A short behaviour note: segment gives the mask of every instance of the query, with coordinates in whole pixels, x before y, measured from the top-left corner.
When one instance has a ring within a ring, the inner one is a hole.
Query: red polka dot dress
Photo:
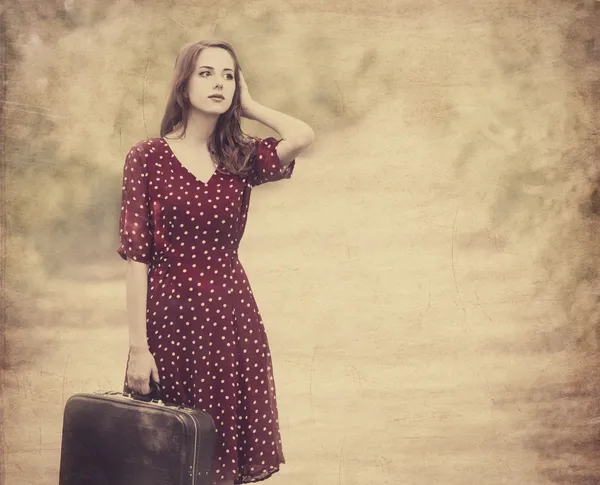
[[[154,138],[137,143],[127,154],[124,167],[120,219],[120,246],[117,252],[124,259],[128,258],[149,264],[146,322],[149,348],[159,368],[163,401],[198,408],[210,414],[216,425],[218,437],[213,465],[214,483],[224,480],[245,483],[263,480],[279,470],[280,464],[285,463],[279,429],[275,385],[267,335],[245,271],[238,257],[238,249],[244,232],[252,187],[292,177],[295,161],[283,168],[275,150],[279,141],[271,137],[257,141],[252,156],[252,170],[242,177],[217,169],[208,181],[200,181],[178,161],[165,139]]]

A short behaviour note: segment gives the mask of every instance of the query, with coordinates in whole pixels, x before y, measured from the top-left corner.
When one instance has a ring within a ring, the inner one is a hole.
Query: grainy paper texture
[[[7,255],[3,306],[2,473],[6,485],[57,484],[63,404],[72,393],[121,388],[126,356],[125,265],[117,254],[121,177],[125,153],[134,142],[157,134],[177,48],[191,40],[222,37],[235,46],[253,98],[305,121],[316,131],[315,145],[298,159],[293,179],[255,189],[241,254],[266,325],[273,355],[286,464],[272,485],[329,484],[588,484],[600,482],[596,437],[600,429],[597,374],[598,282],[597,162],[600,65],[600,3],[591,1],[520,2],[422,1],[277,2],[19,1],[3,7],[2,61],[4,70],[2,240]],[[266,128],[247,122],[246,132],[271,136]]]

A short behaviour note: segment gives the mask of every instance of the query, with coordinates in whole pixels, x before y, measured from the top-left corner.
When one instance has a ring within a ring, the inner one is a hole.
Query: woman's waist
[[[203,293],[216,291],[220,288],[233,291],[241,283],[246,281],[245,271],[239,259],[237,251],[229,251],[222,254],[203,258],[197,257],[195,258],[172,254],[153,261],[149,268],[149,281],[153,289],[169,288],[174,289],[175,285],[182,290],[186,289],[190,291]]]
[[[152,258],[154,264],[167,263],[171,264],[202,265],[208,265],[217,263],[227,260],[234,261],[238,259],[238,247],[209,247],[211,248],[189,246],[189,247],[175,248],[171,247],[155,253]]]

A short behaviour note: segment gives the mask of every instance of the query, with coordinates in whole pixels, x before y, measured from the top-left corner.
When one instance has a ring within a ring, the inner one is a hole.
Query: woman
[[[228,42],[204,41],[185,46],[177,58],[172,86],[161,128],[161,136],[137,143],[127,154],[123,175],[119,254],[127,261],[127,300],[130,346],[125,385],[132,391],[143,394],[150,393],[149,378],[159,382],[163,401],[198,408],[210,414],[216,425],[218,437],[213,465],[214,483],[226,484],[255,482],[271,476],[285,460],[282,452],[271,358],[263,322],[243,267],[238,258],[238,247],[244,231],[252,186],[290,178],[298,155],[313,142],[314,132],[303,122],[259,104],[251,98],[235,54]],[[241,132],[240,116],[261,122],[279,134],[281,139],[248,137]]]

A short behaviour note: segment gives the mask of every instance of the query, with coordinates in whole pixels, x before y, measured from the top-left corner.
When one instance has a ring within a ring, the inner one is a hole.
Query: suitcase
[[[59,477],[59,485],[211,485],[211,471],[216,435],[214,422],[209,414],[197,409],[166,404],[159,400],[160,386],[152,381],[152,393],[146,397],[125,392],[81,393],[72,395],[65,404],[62,435]]]

